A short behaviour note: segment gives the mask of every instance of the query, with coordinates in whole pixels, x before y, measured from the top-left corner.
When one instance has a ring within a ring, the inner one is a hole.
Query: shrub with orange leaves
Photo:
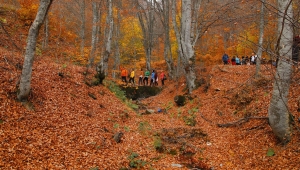
[[[37,12],[38,8],[39,5],[37,0],[20,0],[19,2],[21,6],[21,8],[17,11],[20,19],[23,20],[28,20],[33,21]]]

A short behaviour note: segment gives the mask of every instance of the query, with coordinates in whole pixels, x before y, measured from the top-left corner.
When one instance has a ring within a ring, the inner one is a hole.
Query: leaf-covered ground
[[[185,106],[179,107],[174,103],[174,96],[186,94],[184,80],[174,81],[167,80],[162,92],[156,96],[138,101],[139,106],[144,108],[153,109],[156,113],[144,115],[142,110],[133,110],[120,100],[104,85],[89,87],[84,83],[86,68],[69,64],[58,64],[45,57],[38,57],[33,65],[32,86],[32,91],[30,95],[30,103],[21,103],[16,100],[16,87],[21,70],[18,63],[22,63],[22,57],[12,53],[2,47],[0,57],[0,80],[1,84],[0,93],[0,169],[115,169],[135,167],[143,169],[187,169],[192,167],[207,169],[300,169],[299,116],[297,102],[299,96],[300,78],[299,72],[294,72],[289,99],[289,110],[295,117],[292,141],[286,146],[280,145],[271,130],[266,119],[272,88],[274,69],[269,66],[263,66],[263,78],[257,81],[253,77],[255,70],[254,66],[214,66],[197,75],[204,79],[203,83],[187,101]],[[123,133],[120,144],[116,142],[112,136],[118,132]],[[189,120],[196,120],[195,126],[188,126]],[[239,123],[233,123],[243,118],[247,120]],[[88,94],[94,94],[95,100]],[[63,72],[63,77],[58,75]]]

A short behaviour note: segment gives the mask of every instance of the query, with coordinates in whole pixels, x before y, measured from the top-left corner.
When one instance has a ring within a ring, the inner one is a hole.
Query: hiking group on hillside
[[[253,53],[252,54],[250,57],[246,56],[242,56],[241,60],[238,56],[233,56],[230,60],[230,58],[225,52],[223,56],[222,55],[222,60],[224,65],[256,65],[257,57],[257,55]]]
[[[164,81],[167,79],[165,74],[162,70],[159,74],[156,70],[152,70],[151,74],[150,71],[146,69],[144,72],[143,69],[141,69],[138,75],[138,86],[158,86],[159,79],[161,82],[161,86],[164,86]],[[121,74],[121,78],[122,82],[124,82],[126,86],[127,86],[129,82],[132,86],[135,86],[135,72],[132,68],[130,74],[125,67],[120,67]],[[127,76],[129,79],[129,81],[127,83]],[[150,79],[150,83],[149,81]]]

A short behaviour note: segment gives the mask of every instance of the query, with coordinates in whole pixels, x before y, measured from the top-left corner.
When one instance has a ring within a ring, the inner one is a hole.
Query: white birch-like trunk
[[[82,1],[80,5],[80,11],[81,23],[80,36],[81,40],[80,51],[81,57],[84,58],[84,54],[85,40],[85,25],[86,21],[85,14],[85,0],[80,0]]]
[[[279,45],[279,54],[278,63],[276,71],[274,84],[273,87],[272,97],[270,103],[268,111],[269,121],[271,127],[275,135],[279,138],[281,142],[286,143],[290,140],[291,136],[290,125],[289,120],[288,101],[288,97],[290,85],[292,70],[292,64],[291,60],[292,56],[293,29],[293,27],[291,20],[293,17],[292,5],[292,1],[284,0],[278,0],[278,7],[279,13],[278,22],[279,40],[280,38]]]
[[[42,24],[45,18],[53,0],[40,0],[40,2],[37,14],[29,30],[29,33],[27,38],[27,42],[25,56],[23,67],[20,80],[19,90],[17,94],[17,97],[19,101],[26,101],[28,98],[30,91],[31,87],[32,67],[35,53],[38,34]]]
[[[191,94],[195,86],[195,81],[196,77],[194,68],[195,62],[194,50],[192,44],[191,34],[192,14],[192,10],[191,0],[182,0],[182,9],[181,28],[181,43],[183,54],[183,63],[186,77],[186,81],[188,88],[190,94]]]
[[[105,49],[104,49],[102,58],[100,64],[100,69],[103,74],[104,72],[106,76],[107,75],[108,67],[108,62],[111,51],[111,45],[113,29],[113,21],[112,0],[108,0],[108,8],[106,22],[107,28],[106,26],[105,35]]]
[[[192,45],[194,46],[196,43],[200,34],[200,32],[198,28],[198,24],[199,24],[198,22],[199,12],[200,14],[199,10],[201,5],[201,1],[203,0],[194,0],[192,5],[194,8],[192,10],[192,16],[191,33],[191,37],[193,40]]]
[[[169,0],[162,0],[162,14],[164,30],[164,36],[165,34],[164,43],[164,58],[166,62],[168,70],[169,77],[172,79],[174,78],[174,66],[172,54],[171,50],[170,37],[170,24],[169,22],[170,4]]]
[[[175,31],[176,39],[178,46],[177,53],[178,57],[177,55],[177,60],[176,79],[181,75],[179,75],[181,67],[180,66],[181,60],[183,55],[182,51],[183,52],[180,39],[181,39],[180,36],[180,31],[176,21],[176,0],[172,0],[172,20],[174,31]]]
[[[263,48],[263,44],[264,28],[264,6],[265,0],[262,0],[261,3],[262,3],[261,6],[260,17],[260,21],[259,32],[260,32],[259,36],[258,49],[256,63],[256,73],[255,75],[257,79],[260,75],[261,67],[262,56]]]
[[[144,16],[145,20],[143,18],[143,14],[140,12],[137,13],[141,27],[143,35],[143,44],[146,56],[146,68],[147,70],[151,70],[151,61],[153,44],[153,40],[154,22],[154,5],[153,0],[150,0],[150,2],[147,2],[147,9],[143,9],[145,14]],[[137,0],[137,4],[141,7],[139,8],[142,9],[142,5],[139,4],[138,0]]]
[[[115,38],[114,42],[115,46],[115,50],[114,54],[115,54],[114,58],[114,62],[113,69],[114,70],[112,76],[114,78],[116,78],[117,70],[119,68],[120,64],[120,49],[119,45],[120,35],[120,28],[121,16],[120,12],[121,8],[121,3],[119,0],[117,3],[117,20],[115,26]]]
[[[44,28],[44,37],[42,45],[42,49],[46,49],[48,47],[49,35],[49,23],[48,14],[45,19]]]
[[[90,53],[90,56],[88,64],[88,68],[92,66],[94,62],[96,49],[97,47],[97,41],[98,37],[97,37],[99,30],[99,3],[95,1],[93,3],[92,1],[93,18],[92,35],[91,45],[92,45]]]

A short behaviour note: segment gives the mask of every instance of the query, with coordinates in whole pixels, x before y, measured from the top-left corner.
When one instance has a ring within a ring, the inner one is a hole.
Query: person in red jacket
[[[236,65],[236,62],[235,57],[232,57],[231,62],[232,65]]]
[[[166,76],[164,72],[163,71],[160,73],[160,77],[161,81],[163,87],[164,85],[164,81],[166,80]]]

